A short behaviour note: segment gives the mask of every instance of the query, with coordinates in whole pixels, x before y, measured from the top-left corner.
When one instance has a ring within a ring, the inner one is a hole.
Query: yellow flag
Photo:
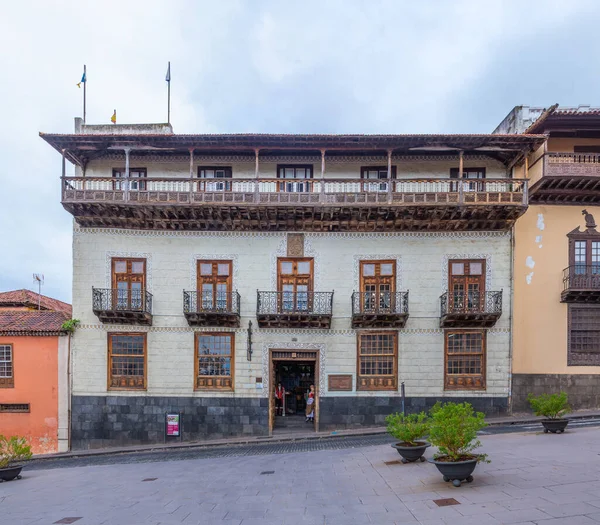
[[[113,114],[111,118],[111,122],[114,124],[116,124],[117,117],[116,110],[117,109],[115,109]]]

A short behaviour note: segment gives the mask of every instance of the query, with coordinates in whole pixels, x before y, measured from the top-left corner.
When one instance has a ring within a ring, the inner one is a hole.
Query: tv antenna
[[[38,288],[38,310],[41,310],[41,287],[44,283],[44,275],[35,273],[33,275],[33,280],[34,286],[37,282]]]

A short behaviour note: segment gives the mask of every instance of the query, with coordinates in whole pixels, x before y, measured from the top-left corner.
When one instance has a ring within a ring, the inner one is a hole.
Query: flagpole
[[[86,69],[86,65],[84,65],[84,77],[85,81],[83,83],[84,87],[83,94],[83,122],[85,125],[86,121],[86,90],[87,82]]]
[[[168,119],[167,121],[169,125],[170,123],[170,60],[168,63],[169,80],[168,81]]]

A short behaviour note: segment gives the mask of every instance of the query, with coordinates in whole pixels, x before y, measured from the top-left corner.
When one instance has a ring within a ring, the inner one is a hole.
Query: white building
[[[527,135],[175,135],[168,125],[92,126],[78,122],[75,135],[42,134],[42,138],[63,154],[62,204],[74,217],[73,316],[82,322],[72,341],[72,443],[74,448],[164,441],[166,413],[181,413],[183,440],[244,434],[267,435],[284,427],[312,428],[303,415],[308,386],[315,384],[315,429],[324,430],[383,424],[386,414],[401,410],[401,383],[405,386],[407,411],[423,410],[441,399],[465,399],[488,414],[508,411],[510,378],[512,225],[527,208],[527,180],[510,178],[527,153],[544,142],[544,137]],[[285,388],[285,418],[273,392],[280,381]],[[67,176],[66,160],[75,166],[74,176]]]

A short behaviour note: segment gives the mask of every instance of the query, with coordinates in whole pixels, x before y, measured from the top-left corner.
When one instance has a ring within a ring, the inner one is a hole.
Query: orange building
[[[69,442],[69,390],[68,385],[69,335],[61,329],[62,324],[71,317],[71,305],[27,290],[0,292],[0,434],[25,436],[36,454],[67,451]]]

